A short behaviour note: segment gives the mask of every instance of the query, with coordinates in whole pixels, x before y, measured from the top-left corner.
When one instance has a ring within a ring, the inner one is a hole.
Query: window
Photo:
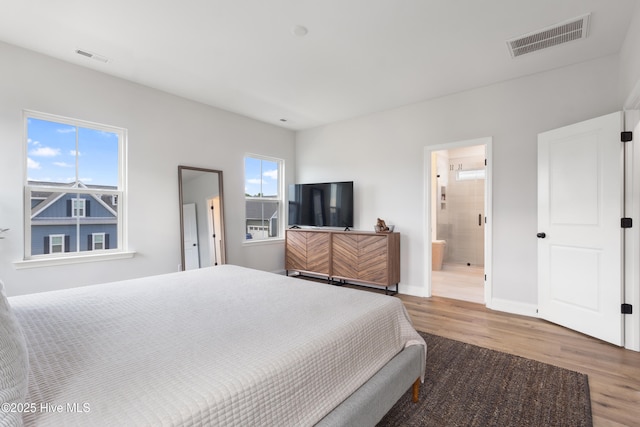
[[[70,255],[83,255],[95,250],[109,250],[113,252],[123,252],[126,248],[123,241],[125,221],[123,209],[125,173],[125,158],[126,130],[114,127],[40,113],[25,111],[26,146],[25,209],[25,259],[29,260]]]
[[[282,210],[283,205],[282,196],[284,192],[282,188],[283,182],[283,160],[250,155],[245,157],[245,188],[246,210],[245,237],[246,241],[264,240],[281,237],[281,231],[284,225]]]
[[[105,240],[106,233],[92,233],[89,237],[88,236],[89,240],[88,247],[90,247],[92,251],[93,250],[99,250],[108,249],[108,248],[105,244]]]
[[[485,169],[473,169],[471,170],[460,170],[456,171],[456,181],[475,180],[479,180],[485,179]]]
[[[57,253],[65,253],[65,235],[48,235],[49,242],[48,249],[47,247],[48,253],[52,254]]]
[[[77,217],[85,217],[85,206],[86,200],[81,198],[76,198],[71,200],[72,202],[72,217],[76,218]]]

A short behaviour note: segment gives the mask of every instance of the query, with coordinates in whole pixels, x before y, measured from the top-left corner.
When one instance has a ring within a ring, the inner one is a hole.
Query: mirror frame
[[[216,173],[218,176],[218,189],[220,201],[220,219],[221,223],[220,232],[221,236],[220,237],[221,244],[220,253],[220,264],[226,264],[226,258],[225,226],[224,217],[224,207],[223,184],[223,174],[221,170],[179,165],[178,168],[179,205],[180,223],[180,244],[181,270],[185,271],[184,225],[183,204],[183,183],[182,170]]]

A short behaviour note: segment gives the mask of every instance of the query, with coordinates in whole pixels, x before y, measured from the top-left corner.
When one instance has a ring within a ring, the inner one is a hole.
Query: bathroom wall
[[[484,171],[484,146],[475,146],[446,151],[437,151],[438,183],[439,200],[437,204],[437,239],[446,241],[444,263],[467,264],[477,266],[484,266],[484,214],[485,182],[483,178],[463,179],[464,171]]]

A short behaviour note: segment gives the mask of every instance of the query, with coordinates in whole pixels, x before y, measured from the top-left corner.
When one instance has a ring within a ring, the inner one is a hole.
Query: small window
[[[49,245],[49,253],[53,254],[58,253],[65,253],[65,235],[48,235]]]
[[[282,210],[283,204],[282,199],[284,191],[282,190],[283,180],[283,160],[250,155],[245,158],[245,192],[246,210],[245,237],[246,241],[265,240],[281,237],[284,224]]]
[[[101,250],[106,249],[105,244],[105,233],[92,233],[91,236],[91,245],[90,245],[92,250]]]
[[[456,181],[475,180],[480,180],[485,179],[485,169],[474,169],[472,170],[460,170],[456,171]]]
[[[25,260],[59,256],[63,253],[81,255],[93,250],[106,250],[121,252],[127,249],[123,241],[125,224],[123,200],[125,178],[126,130],[120,128],[40,113],[25,111],[25,160],[26,178],[24,186],[25,192]]]
[[[76,218],[79,217],[85,217],[85,199],[79,198],[73,198],[75,199],[71,199],[72,205],[72,217]]]

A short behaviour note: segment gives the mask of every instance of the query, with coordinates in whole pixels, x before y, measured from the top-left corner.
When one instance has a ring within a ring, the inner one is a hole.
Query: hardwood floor
[[[587,374],[589,378],[594,426],[640,426],[640,353],[620,348],[539,319],[493,311],[480,304],[440,297],[422,298],[399,294],[399,298],[404,302],[417,330],[536,360]]]
[[[432,295],[473,302],[484,304],[484,267],[478,266],[469,266],[462,264],[444,263],[441,270],[432,270]]]
[[[501,312],[488,309],[482,304],[436,296],[426,298],[397,294],[405,306],[417,330],[543,362],[586,374],[589,378],[593,421],[595,427],[640,426],[640,353],[624,349],[540,319]],[[383,293],[385,291],[356,287],[364,291]]]

